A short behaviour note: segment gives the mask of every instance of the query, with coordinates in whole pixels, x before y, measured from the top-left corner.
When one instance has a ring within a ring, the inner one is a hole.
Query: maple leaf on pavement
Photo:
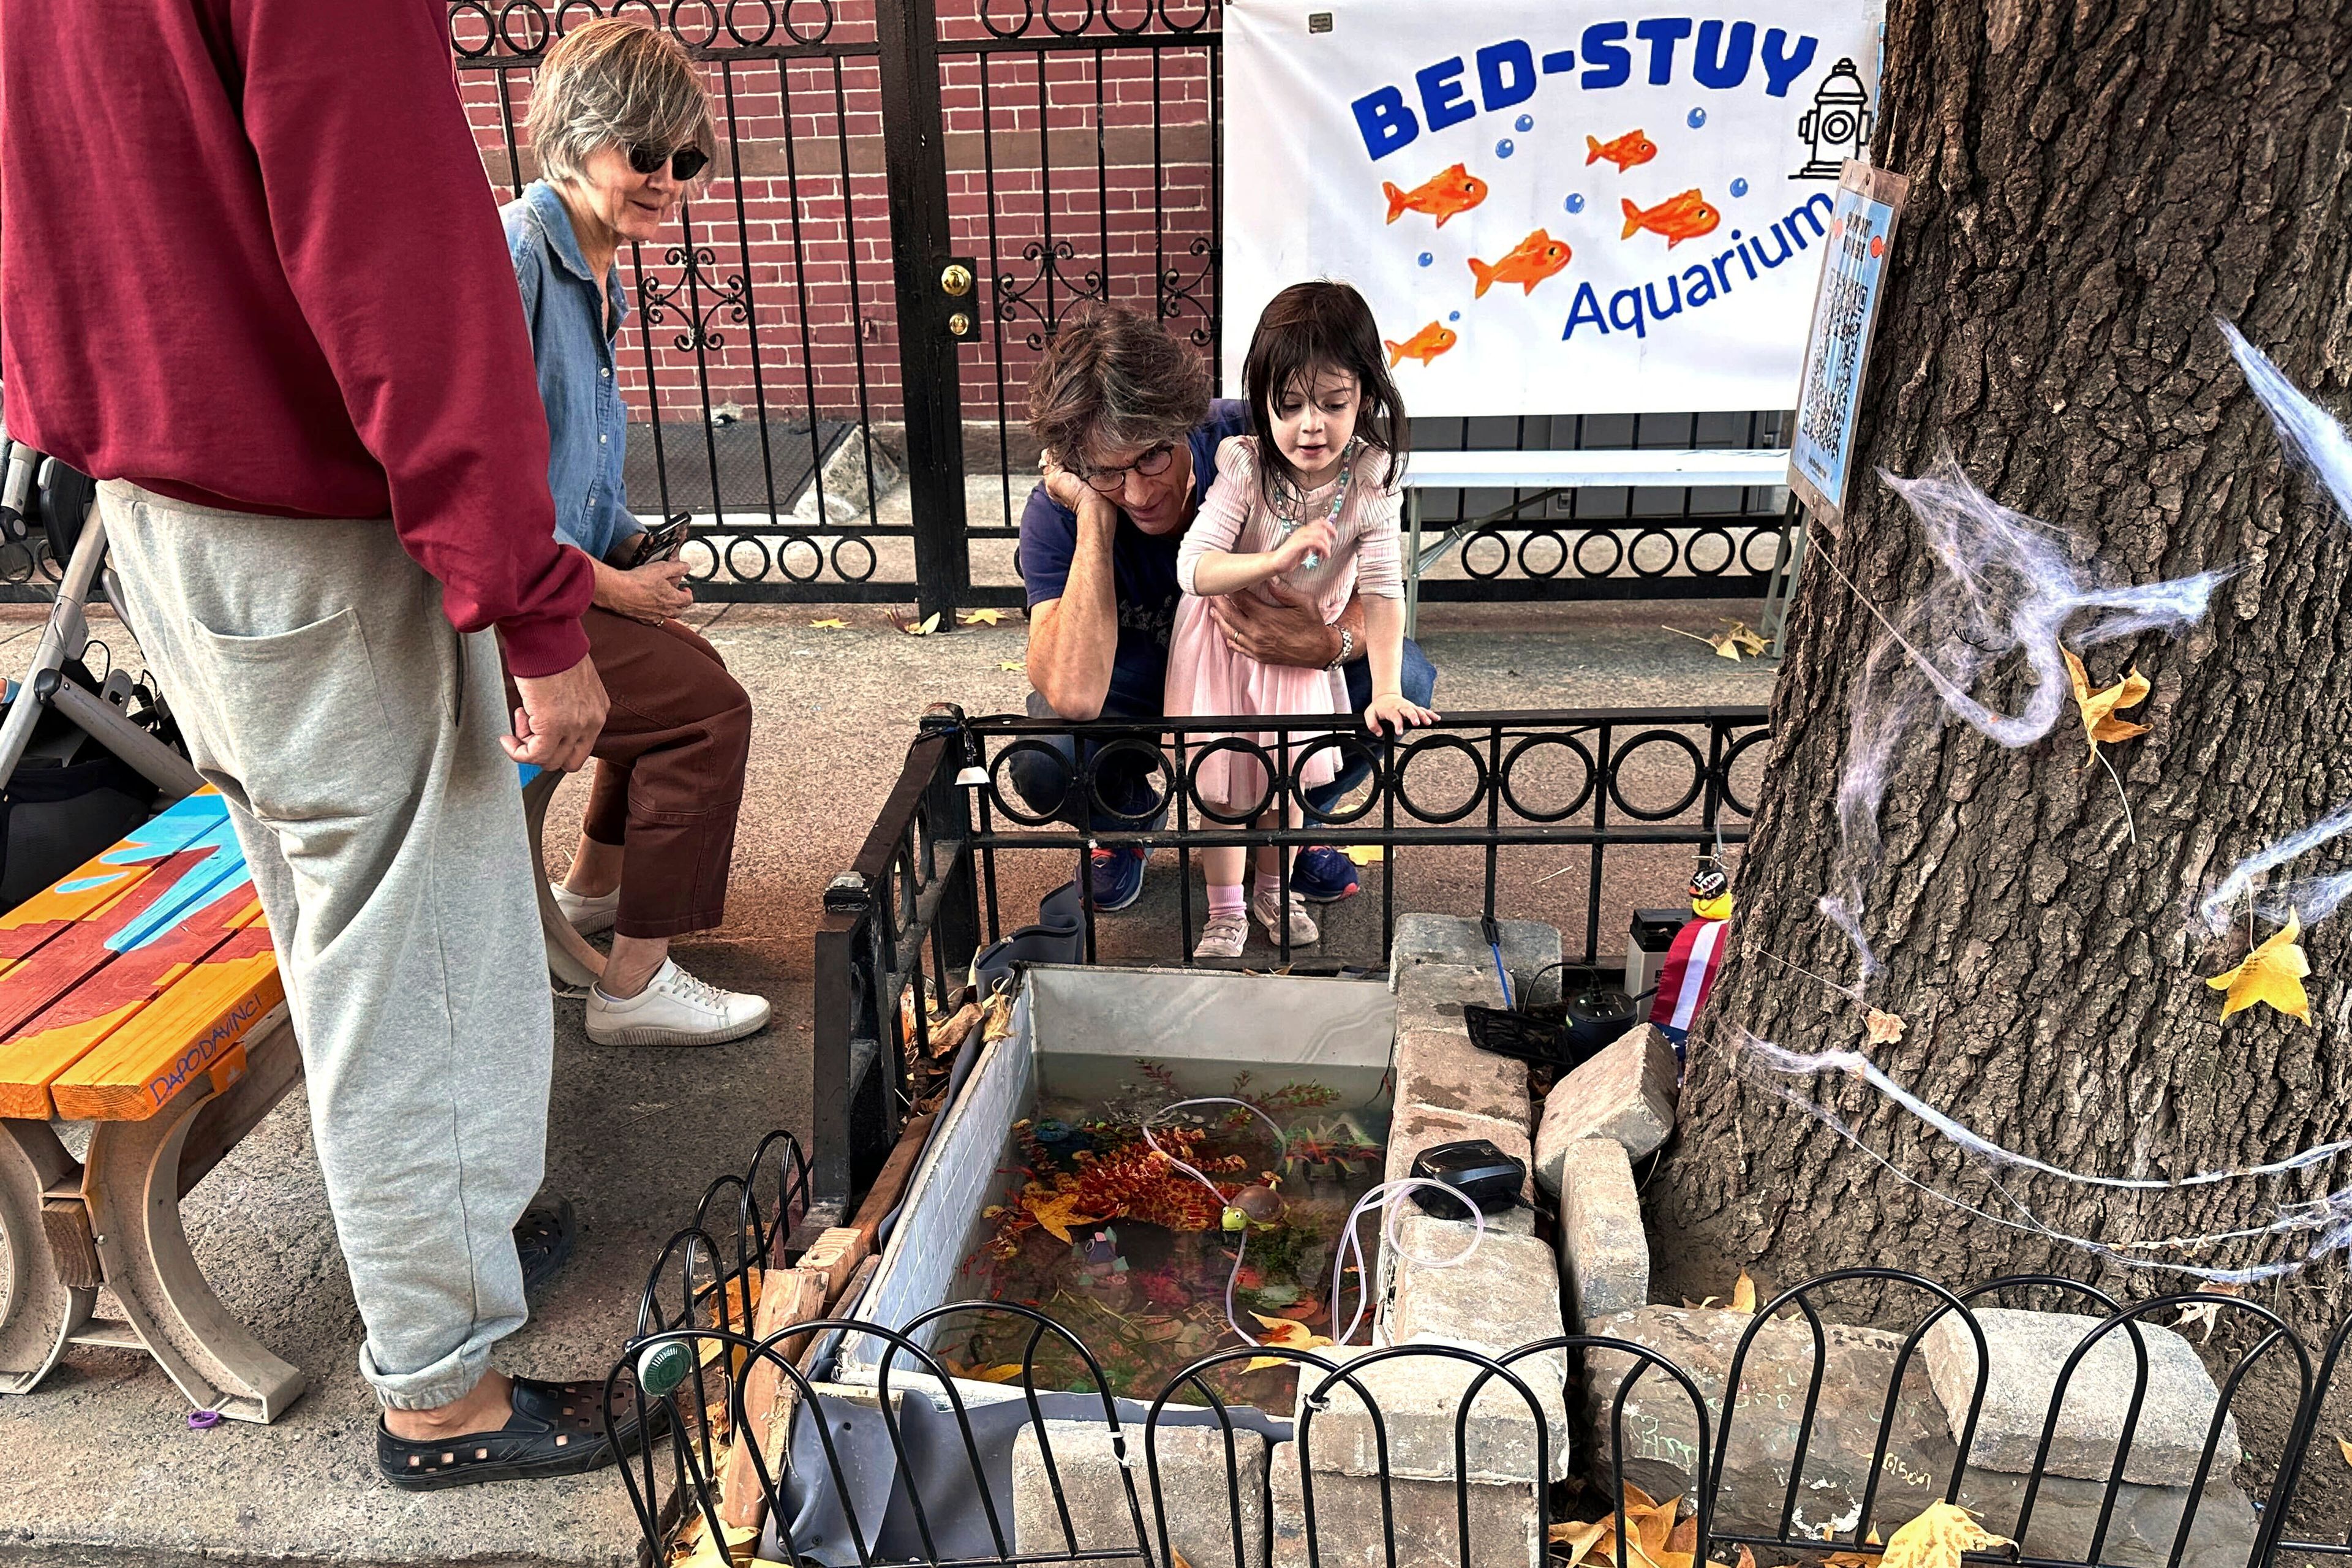
[[[2286,925],[2252,950],[2237,966],[2207,981],[2209,987],[2228,992],[2222,1016],[2223,1020],[2261,1002],[2304,1023],[2310,1023],[2309,1005],[2302,982],[2311,972],[2306,955],[2299,945],[2300,916],[2291,910]]]
[[[2094,760],[2100,742],[2116,742],[2147,733],[2151,726],[2115,718],[2116,710],[2137,706],[2152,691],[2151,684],[2135,668],[2113,686],[2093,692],[2084,664],[2071,650],[2063,650]]]
[[[1930,1504],[1923,1512],[1894,1532],[1879,1563],[1881,1568],[1961,1568],[1961,1553],[2012,1544],[2006,1539],[1986,1531],[1967,1509],[1940,1501]]]

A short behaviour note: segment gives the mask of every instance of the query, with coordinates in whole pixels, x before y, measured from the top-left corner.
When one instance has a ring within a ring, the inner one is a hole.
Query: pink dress
[[[1231,649],[1217,628],[1207,602],[1193,592],[1198,563],[1208,552],[1259,553],[1277,547],[1285,528],[1260,497],[1254,437],[1236,435],[1219,447],[1218,473],[1181,544],[1177,571],[1183,592],[1171,634],[1165,709],[1171,718],[1350,713],[1344,677],[1338,671],[1262,664]],[[1328,559],[1280,579],[1293,593],[1312,595],[1327,624],[1336,622],[1357,592],[1398,600],[1403,596],[1398,533],[1399,491],[1379,484],[1390,463],[1386,454],[1360,447],[1349,465],[1349,489],[1335,524],[1339,541]],[[1265,770],[1248,753],[1229,750],[1213,753],[1198,768],[1201,797],[1228,806],[1243,806],[1258,800],[1266,789]],[[1299,759],[1314,732],[1291,734],[1291,764],[1306,789],[1329,783],[1337,773],[1341,749],[1328,744]],[[1328,515],[1338,479],[1305,495],[1300,516],[1318,520]],[[1240,731],[1280,763],[1278,735],[1270,731]],[[1262,584],[1245,590],[1271,605],[1276,602]],[[1202,736],[1187,745],[1205,745],[1213,737]]]

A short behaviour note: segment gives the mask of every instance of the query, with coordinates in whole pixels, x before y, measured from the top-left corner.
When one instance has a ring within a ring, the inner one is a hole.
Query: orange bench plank
[[[29,964],[49,942],[74,926],[100,918],[159,868],[163,861],[225,820],[226,806],[215,793],[207,789],[179,803],[51,887],[0,916],[0,976]]]
[[[58,1117],[69,1120],[141,1121],[153,1114],[247,1039],[255,1026],[285,998],[274,955],[267,951],[240,959],[207,962],[190,970],[161,997],[134,1014],[49,1086]]]
[[[191,797],[92,864],[144,868],[112,900],[51,935],[26,962],[0,975],[0,1025],[10,1036],[0,1048],[0,1114],[29,1118],[55,1115],[49,1085],[66,1070],[113,1036],[196,968],[235,965],[269,952],[268,933],[219,797]],[[190,1017],[176,1057],[225,1014],[236,1014],[236,997],[225,997],[210,1020]],[[154,1051],[128,1047],[109,1058],[117,1072],[142,1067]],[[139,1117],[153,1113],[126,1095],[112,1100]],[[189,1005],[200,1012],[211,992]],[[251,990],[259,977],[246,976],[243,988]],[[180,823],[155,832],[176,815]],[[215,1052],[235,1043],[225,1037]]]

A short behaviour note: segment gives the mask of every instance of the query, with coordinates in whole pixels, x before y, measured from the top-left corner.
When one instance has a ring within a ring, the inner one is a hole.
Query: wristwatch
[[[1331,669],[1337,669],[1349,662],[1353,657],[1355,641],[1351,628],[1341,626],[1340,631],[1340,644],[1339,652],[1326,668]]]

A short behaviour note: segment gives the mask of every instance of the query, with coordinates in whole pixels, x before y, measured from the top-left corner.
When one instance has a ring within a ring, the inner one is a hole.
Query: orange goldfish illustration
[[[1630,238],[1643,228],[1666,237],[1670,249],[1685,239],[1709,234],[1718,226],[1721,216],[1718,210],[1706,202],[1698,189],[1688,190],[1644,211],[1629,199],[1621,201],[1625,220],[1621,238]]]
[[[1605,143],[1588,134],[1588,166],[1604,158],[1613,162],[1622,173],[1653,159],[1657,153],[1658,148],[1637,128]]]
[[[1383,340],[1384,346],[1390,351],[1390,363],[1392,368],[1406,357],[1418,358],[1425,367],[1436,357],[1455,346],[1458,340],[1456,332],[1433,320],[1403,342]]]
[[[1491,265],[1473,257],[1467,263],[1477,282],[1474,297],[1482,297],[1496,282],[1523,284],[1524,294],[1531,294],[1536,285],[1564,269],[1571,256],[1570,246],[1549,236],[1546,229],[1533,231],[1500,260]]]
[[[1407,210],[1432,215],[1441,228],[1448,218],[1479,205],[1489,192],[1486,183],[1468,174],[1465,164],[1457,163],[1408,193],[1391,182],[1384,182],[1382,188],[1389,204],[1386,222],[1392,224]]]

